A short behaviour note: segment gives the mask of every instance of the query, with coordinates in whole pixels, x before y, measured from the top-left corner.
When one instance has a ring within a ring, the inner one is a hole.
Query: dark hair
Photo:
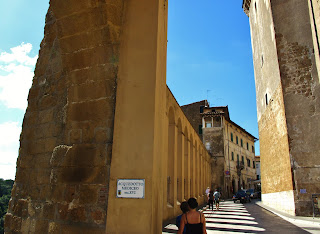
[[[189,207],[187,202],[185,201],[181,203],[180,208],[183,213],[185,213],[189,211]]]
[[[198,203],[196,199],[195,198],[191,198],[188,200],[188,204],[191,209],[194,209],[198,207]]]

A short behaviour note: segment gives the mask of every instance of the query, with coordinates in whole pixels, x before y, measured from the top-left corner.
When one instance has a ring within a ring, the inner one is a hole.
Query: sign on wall
[[[145,179],[118,179],[117,182],[117,198],[144,198],[145,188]]]

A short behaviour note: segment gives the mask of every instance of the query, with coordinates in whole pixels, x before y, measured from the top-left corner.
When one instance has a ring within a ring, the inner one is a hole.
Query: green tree
[[[13,185],[14,181],[12,180],[5,180],[0,178],[0,234],[3,234],[4,232],[4,216],[6,213],[8,208],[8,204],[11,197],[11,192]]]

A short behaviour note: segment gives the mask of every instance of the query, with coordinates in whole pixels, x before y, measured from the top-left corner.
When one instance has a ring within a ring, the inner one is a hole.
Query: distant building
[[[191,124],[202,139],[205,146],[211,155],[211,167],[212,171],[211,180],[211,187],[213,188],[220,187],[221,190],[226,197],[230,197],[234,192],[242,188],[243,189],[253,188],[256,177],[256,172],[254,160],[255,152],[254,143],[257,139],[252,135],[231,120],[229,115],[228,106],[214,107],[210,107],[207,101],[203,100],[204,101],[197,102],[187,105],[181,107]]]
[[[260,163],[260,156],[255,156],[255,161],[256,175],[256,177],[257,175],[256,180],[261,180],[261,176]]]
[[[261,191],[261,172],[260,159],[260,155],[256,155],[255,158],[255,163],[254,161],[255,165],[254,166],[256,170],[256,180],[254,182],[254,186],[257,191]]]

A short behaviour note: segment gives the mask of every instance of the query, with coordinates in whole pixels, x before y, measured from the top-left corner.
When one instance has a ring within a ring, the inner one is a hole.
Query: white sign
[[[118,179],[117,182],[117,198],[144,198],[145,188],[145,180],[143,179]]]

